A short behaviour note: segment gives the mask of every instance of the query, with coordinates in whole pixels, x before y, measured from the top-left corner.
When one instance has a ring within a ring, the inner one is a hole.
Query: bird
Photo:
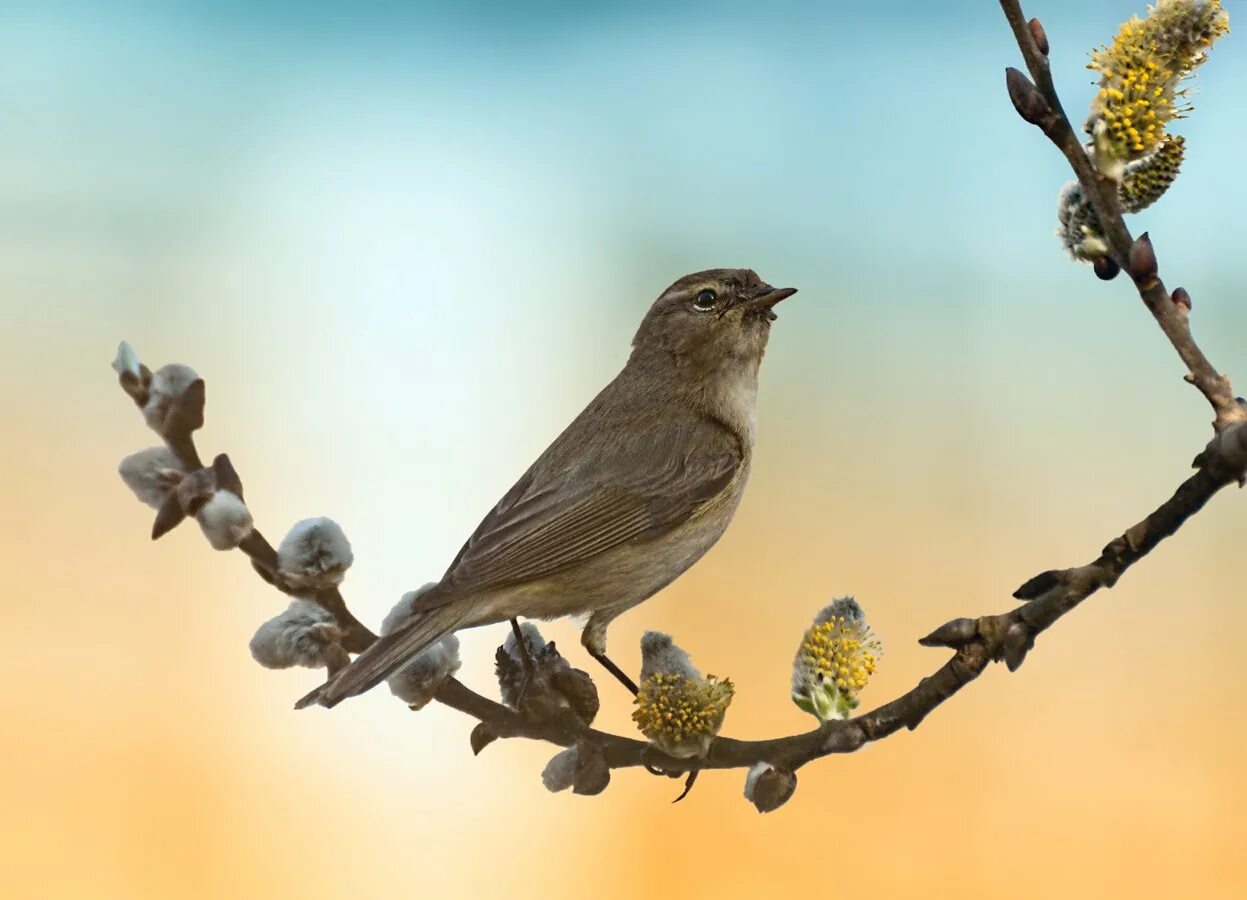
[[[606,632],[613,619],[662,590],[697,562],[721,537],[737,510],[749,476],[755,439],[758,375],[778,303],[796,293],[796,288],[772,288],[751,269],[712,269],[680,277],[654,300],[635,334],[627,364],[550,445],[483,519],[438,582],[423,594],[405,626],[383,636],[295,706],[331,706],[380,684],[450,632],[509,620],[516,630],[518,618],[543,619],[588,615],[580,641],[589,654],[636,694],[636,685],[606,654]]]

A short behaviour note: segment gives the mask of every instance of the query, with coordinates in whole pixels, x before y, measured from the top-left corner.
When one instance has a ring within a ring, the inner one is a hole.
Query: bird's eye
[[[712,290],[707,289],[701,291],[695,299],[693,305],[694,309],[701,311],[709,311],[713,309],[717,301],[717,294]]]

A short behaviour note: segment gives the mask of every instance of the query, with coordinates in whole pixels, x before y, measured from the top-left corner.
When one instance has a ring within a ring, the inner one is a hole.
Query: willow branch
[[[848,720],[828,722],[811,731],[768,740],[744,741],[720,736],[702,759],[671,759],[645,742],[593,729],[569,713],[540,721],[478,694],[453,677],[444,680],[434,699],[479,721],[471,739],[474,753],[498,738],[524,738],[564,746],[593,746],[611,769],[644,766],[672,774],[699,770],[750,767],[762,762],[791,772],[811,761],[833,754],[852,752],[905,728],[913,730],[933,711],[975,679],[994,661],[1003,661],[1011,671],[1020,666],[1038,636],[1096,592],[1114,586],[1122,575],[1173,534],[1221,489],[1247,476],[1247,408],[1232,393],[1230,382],[1207,358],[1191,335],[1188,305],[1177,304],[1158,276],[1154,249],[1146,235],[1135,240],[1123,222],[1115,183],[1097,172],[1064,112],[1051,77],[1042,28],[1026,20],[1017,0],[1000,0],[1034,83],[1010,69],[1008,88],[1018,112],[1041,129],[1068,160],[1103,226],[1111,257],[1131,275],[1141,299],[1189,371],[1186,379],[1197,387],[1215,411],[1214,436],[1194,462],[1197,470],[1152,512],[1109,542],[1095,559],[1079,567],[1046,571],[1024,583],[1013,596],[1025,603],[1002,614],[948,621],[919,642],[926,646],[950,648],[954,654],[934,672],[898,698]],[[376,639],[351,613],[337,588],[317,594],[314,599],[334,616],[344,632],[344,648],[358,654]],[[263,580],[284,593],[292,593],[278,572],[276,551],[257,530],[239,545]],[[194,424],[166,436],[166,443],[188,469],[201,466],[193,438]],[[142,378],[121,374],[121,386],[142,408],[149,371],[142,369]],[[200,382],[198,424],[202,423],[202,386]]]
[[[1119,201],[1116,181],[1098,172],[1064,111],[1054,85],[1047,54],[1037,41],[1018,0],[999,0],[1034,83],[1010,84],[1010,93],[1016,97],[1017,91],[1038,90],[1044,106],[1035,100],[1033,117],[1024,116],[1039,128],[1065,156],[1091,204],[1102,227],[1111,258],[1132,277],[1140,297],[1188,369],[1187,380],[1201,391],[1215,412],[1214,426],[1218,432],[1247,418],[1247,409],[1233,394],[1230,380],[1216,369],[1196,343],[1191,332],[1187,308],[1175,303],[1158,274],[1155,253],[1146,234],[1136,241],[1125,224]]]

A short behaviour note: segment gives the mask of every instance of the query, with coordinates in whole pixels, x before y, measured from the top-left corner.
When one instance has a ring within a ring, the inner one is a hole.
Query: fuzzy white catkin
[[[461,664],[458,638],[450,633],[428,648],[405,667],[386,681],[391,693],[415,709],[424,708],[445,680],[457,672]],[[417,590],[405,593],[397,604],[384,619],[381,626],[381,635],[387,635],[403,626],[410,618],[421,596],[436,585],[429,583]]]
[[[158,433],[162,433],[163,426],[169,411],[173,405],[199,377],[191,367],[183,364],[168,364],[153,373],[149,387],[148,399],[143,409],[143,415],[148,425]]]
[[[420,597],[436,586],[434,583],[427,583],[418,589],[404,593],[399,601],[384,618],[381,624],[380,631],[382,636],[387,635],[395,631],[404,624],[411,617]]]
[[[279,669],[300,666],[311,668],[325,668],[331,657],[342,652],[337,646],[342,634],[332,615],[314,602],[297,597],[284,612],[262,624],[250,641],[250,650],[254,659],[266,668]]]
[[[322,591],[342,583],[346,570],[353,564],[353,553],[346,535],[337,523],[325,517],[304,519],[294,525],[280,543],[277,553],[278,572],[289,585],[297,590]]]
[[[216,490],[211,497],[196,513],[196,518],[205,536],[213,548],[219,550],[229,550],[235,548],[252,532],[254,525],[252,517],[242,500],[230,491]]]
[[[642,664],[641,679],[646,679],[655,674],[676,674],[696,680],[701,680],[701,673],[693,666],[687,653],[673,642],[672,637],[668,634],[648,630],[641,639]]]
[[[535,658],[546,647],[547,643],[537,627],[533,623],[526,621],[519,626],[530,656]],[[506,653],[518,662],[524,659],[519,652],[514,630],[509,630],[502,646]]]
[[[181,465],[175,454],[164,446],[146,449],[127,456],[120,463],[118,469],[121,478],[141,502],[153,508],[159,508],[182,475]]]
[[[542,780],[545,787],[552,792],[560,792],[569,788],[573,785],[577,765],[577,749],[573,746],[557,754],[547,763],[542,773]]]
[[[421,709],[430,702],[445,680],[460,669],[459,640],[453,633],[444,637],[421,653],[410,663],[387,681],[391,693],[415,709]]]

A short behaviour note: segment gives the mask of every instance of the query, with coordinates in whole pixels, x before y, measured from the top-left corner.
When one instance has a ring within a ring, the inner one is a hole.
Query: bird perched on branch
[[[653,304],[635,334],[631,356],[621,372],[556,439],[482,521],[438,583],[422,595],[407,625],[382,638],[298,704],[332,706],[383,681],[451,631],[522,617],[546,619],[588,613],[581,641],[590,654],[636,693],[636,686],[606,655],[606,628],[619,614],[649,598],[692,566],[720,538],[736,511],[748,477],[755,434],[757,378],[777,304],[797,291],[769,286],[750,270],[716,269],[685,276],[669,286]]]

